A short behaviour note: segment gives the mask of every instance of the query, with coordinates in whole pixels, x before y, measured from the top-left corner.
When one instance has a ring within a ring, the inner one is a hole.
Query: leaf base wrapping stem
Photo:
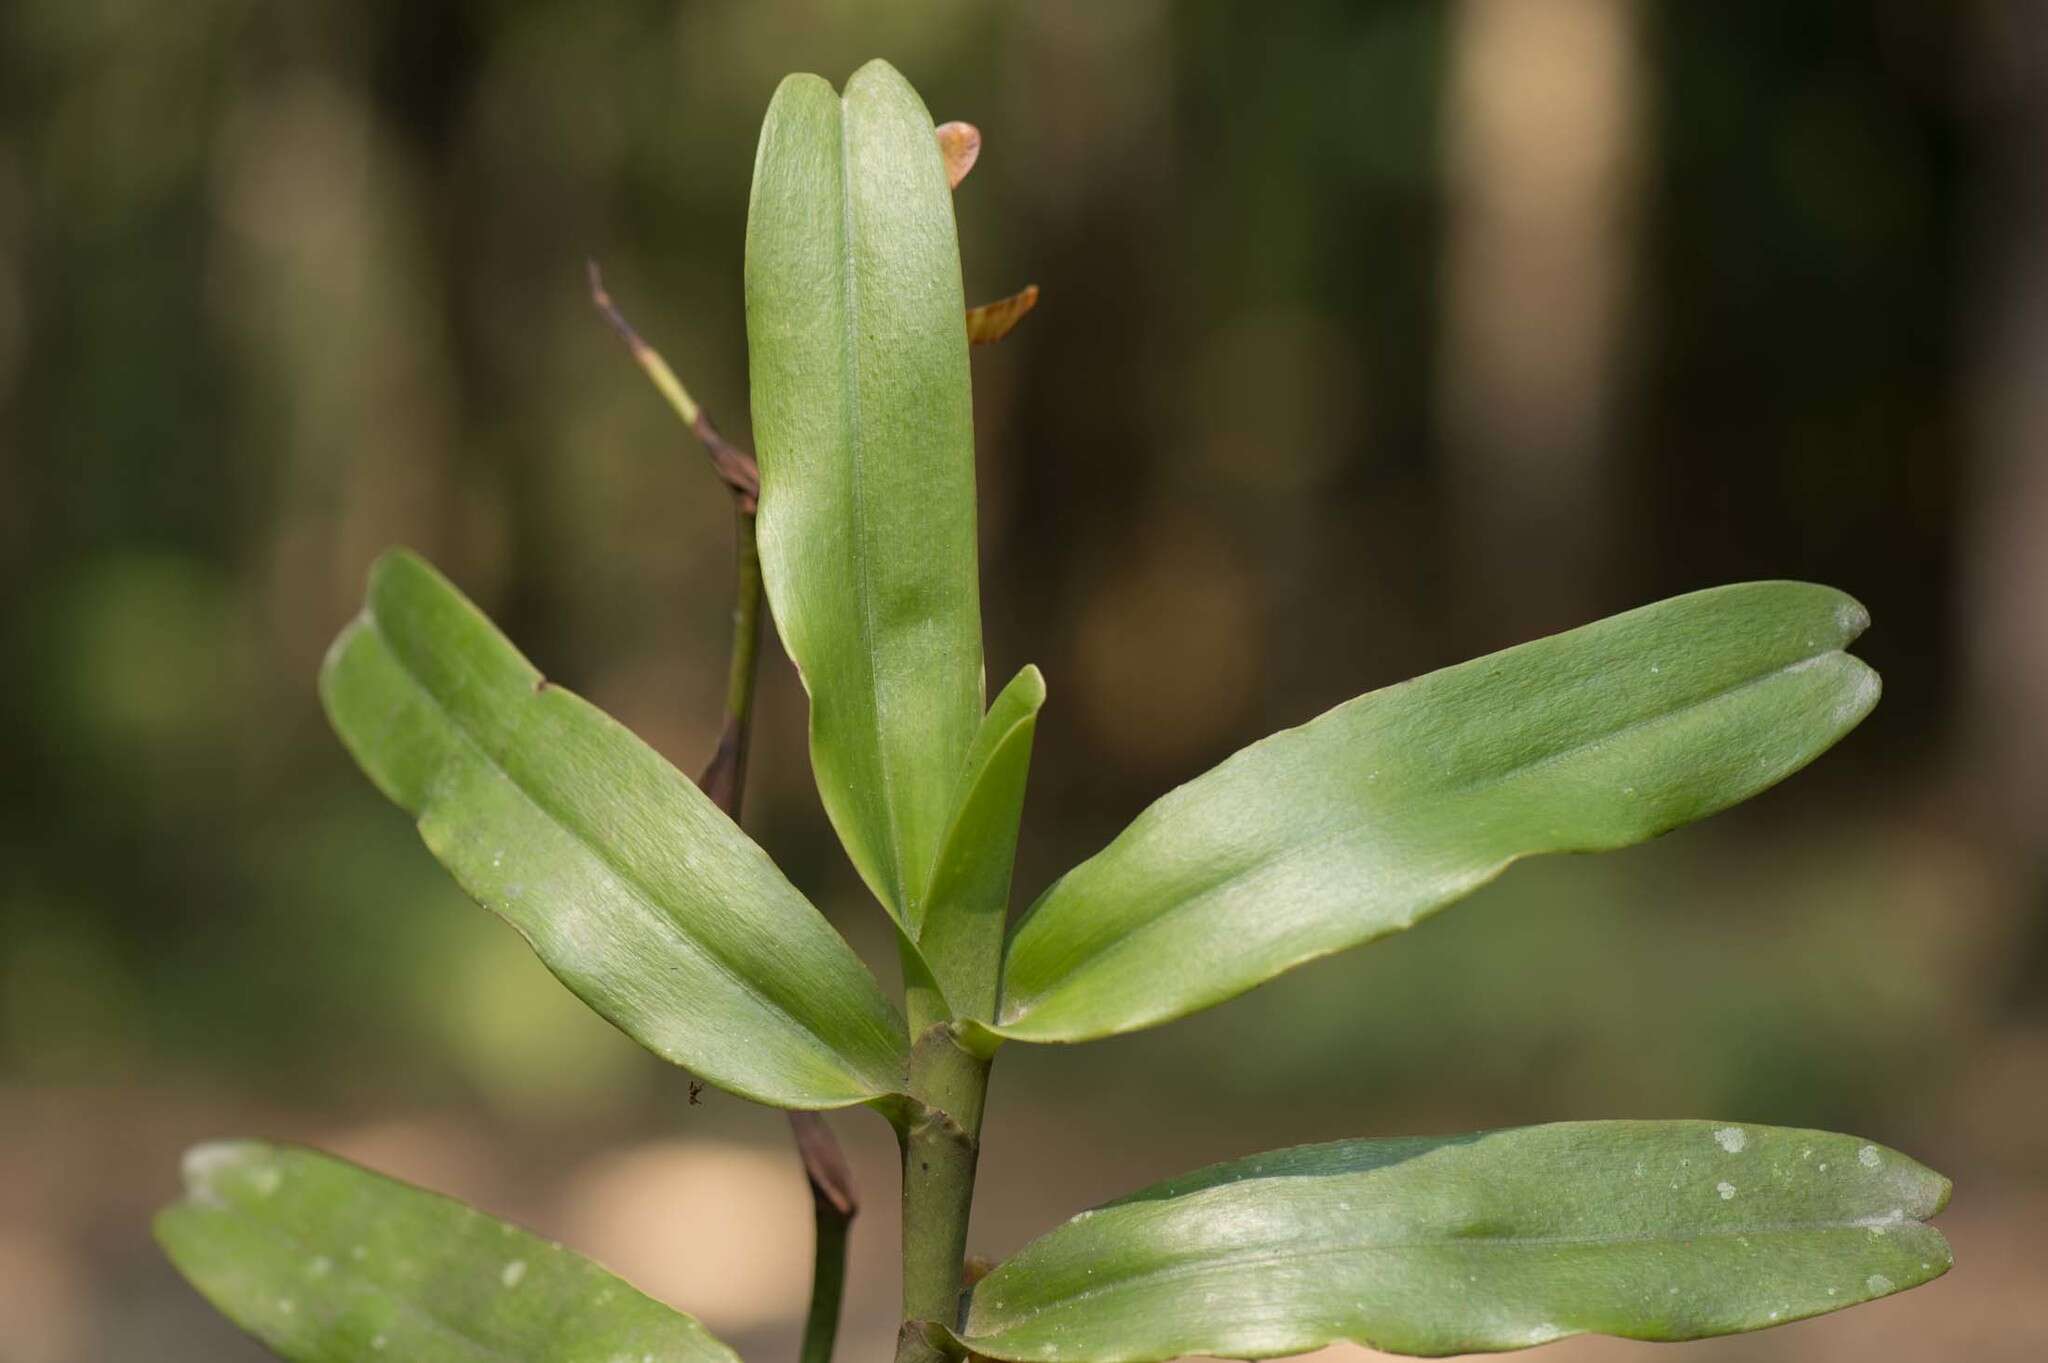
[[[927,1321],[905,1321],[899,1328],[897,1343],[896,1363],[959,1363],[970,1356],[962,1351],[950,1334]]]

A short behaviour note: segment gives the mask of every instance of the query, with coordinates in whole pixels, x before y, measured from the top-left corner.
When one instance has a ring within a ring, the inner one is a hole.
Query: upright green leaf
[[[975,1354],[1020,1363],[1150,1363],[1193,1353],[1252,1359],[1302,1352],[1339,1340],[1426,1356],[1520,1348],[1583,1332],[1646,1340],[1682,1340],[1749,1330],[1817,1315],[1917,1285],[1947,1271],[1952,1259],[1944,1237],[1922,1222],[1946,1205],[1949,1182],[1900,1154],[1847,1136],[1789,1129],[1684,1121],[1571,1123],[1440,1139],[1348,1141],[1281,1151],[1206,1169],[1080,1216],[1028,1246],[976,1286],[961,1338]]]
[[[955,784],[982,712],[971,405],[965,313],[950,188],[931,118],[913,89],[887,64],[873,61],[850,79],[843,100],[817,76],[789,76],[777,91],[762,130],[749,215],[745,278],[754,427],[762,478],[758,523],[765,582],[776,625],[811,697],[811,760],[825,808],[861,875],[902,925],[912,924],[950,815]]]
[[[994,700],[974,740],[959,787],[958,806],[940,852],[922,920],[916,925],[922,954],[955,1014],[985,1022],[993,1018],[1015,853],[1037,715],[1046,695],[1044,679],[1035,666],[1026,666]]]
[[[1876,673],[1839,650],[1868,624],[1864,609],[1842,593],[1805,583],[1764,582],[1718,588],[1665,601],[1371,693],[1254,745],[1155,803],[1103,851],[1052,885],[1020,924],[1007,951],[1000,1033],[1034,1041],[1077,1041],[1157,1024],[1227,999],[1305,961],[1400,930],[1485,883],[1523,855],[1623,848],[1724,808],[1772,785],[1822,753],[1870,711],[1880,691]]]
[[[760,849],[684,775],[601,711],[544,678],[468,601],[423,560],[395,551],[375,565],[365,610],[337,639],[321,675],[322,696],[335,729],[379,788],[417,818],[425,843],[471,896],[519,929],[552,972],[598,1012],[652,1051],[741,1096],[784,1107],[829,1108],[867,1101],[900,1088],[907,1054],[900,1018],[858,957]]]
[[[156,1237],[179,1270],[224,1314],[293,1363],[360,1363],[381,1357],[408,1363],[572,1363],[631,1359],[643,1363],[738,1363],[737,1355],[691,1318],[660,1304],[573,1252],[455,1202],[308,1150],[239,1140],[196,1147],[185,1158],[186,1197],[157,1216]]]

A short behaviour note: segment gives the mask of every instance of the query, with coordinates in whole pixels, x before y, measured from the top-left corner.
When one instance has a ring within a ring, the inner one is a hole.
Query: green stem
[[[812,1293],[800,1351],[800,1363],[829,1363],[834,1349],[844,1294],[848,1232],[857,1207],[851,1176],[842,1151],[825,1120],[816,1113],[792,1112],[788,1118],[808,1177],[813,1198],[815,1235]]]
[[[716,803],[737,823],[743,801],[760,641],[760,617],[763,592],[754,512],[743,504],[736,509],[736,602],[733,615],[733,635],[726,703],[726,714],[718,745],[699,782]]]
[[[751,722],[760,643],[759,617],[763,596],[762,574],[758,550],[755,514],[748,510],[737,514],[736,558],[737,578],[733,649],[727,696],[727,713],[744,728]]]
[[[800,1351],[800,1363],[828,1363],[832,1358],[841,1311],[846,1271],[846,1250],[851,1218],[814,1193],[814,1267],[809,1311],[805,1323]]]
[[[957,1325],[983,1113],[990,1063],[960,1048],[947,1024],[926,1029],[914,1045],[909,1072],[909,1091],[918,1104],[902,1131],[904,1316],[907,1322],[934,1322],[950,1327]],[[898,1363],[927,1359],[934,1346],[925,1332],[910,1330],[899,1336]]]

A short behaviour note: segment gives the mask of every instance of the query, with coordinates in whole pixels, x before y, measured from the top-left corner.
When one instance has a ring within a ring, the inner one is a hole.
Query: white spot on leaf
[[[506,1263],[500,1273],[500,1279],[505,1288],[510,1289],[516,1287],[526,1274],[527,1266],[525,1260],[515,1259]]]
[[[1740,1127],[1731,1126],[1717,1129],[1713,1132],[1715,1141],[1725,1151],[1732,1154],[1741,1152],[1747,1147],[1747,1133]]]
[[[1721,1181],[1715,1187],[1722,1201],[1731,1200],[1735,1197],[1737,1189],[1731,1182]]]
[[[1881,1157],[1875,1146],[1871,1145],[1865,1145],[1858,1151],[1858,1162],[1866,1168],[1874,1169],[1879,1168],[1882,1162]]]
[[[188,1149],[181,1163],[181,1171],[188,1193],[196,1200],[216,1205],[223,1202],[221,1180],[225,1174],[245,1171],[249,1187],[260,1197],[268,1197],[281,1186],[283,1174],[275,1165],[267,1148],[253,1142],[239,1141],[222,1141],[202,1144]]]

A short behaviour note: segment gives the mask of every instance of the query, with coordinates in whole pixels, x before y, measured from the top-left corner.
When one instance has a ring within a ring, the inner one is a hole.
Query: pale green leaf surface
[[[1027,666],[997,695],[974,739],[960,784],[957,809],[937,862],[919,930],[922,952],[956,1016],[986,1021],[993,1019],[1013,867],[1037,716],[1046,696],[1044,679],[1035,666]]]
[[[293,1363],[360,1363],[383,1358],[410,1363],[736,1363],[737,1355],[693,1319],[649,1298],[590,1261],[564,1248],[455,1202],[308,1150],[240,1140],[196,1147],[185,1157],[185,1198],[158,1214],[156,1237],[181,1273],[222,1313]]]
[[[857,955],[749,838],[684,775],[603,712],[543,677],[471,604],[431,567],[408,553],[391,553],[373,569],[366,608],[336,641],[321,675],[322,696],[336,731],[380,789],[417,818],[425,843],[471,896],[518,928],[553,972],[594,1009],[650,1050],[739,1095],[787,1108],[829,1108],[862,1102],[900,1089],[908,1049],[898,1015]]]
[[[1305,961],[1400,930],[1485,883],[1523,855],[1623,848],[1727,807],[1785,778],[1830,746],[1870,711],[1880,691],[1876,673],[1840,650],[1868,624],[1862,607],[1838,591],[1803,583],[1765,582],[1722,587],[1672,599],[1373,692],[1254,745],[1156,802],[1104,850],[1054,883],[1019,924],[1006,954],[999,1033],[1032,1041],[1077,1041],[1157,1024],[1227,999]]]
[[[961,1337],[976,1354],[1019,1363],[1148,1363],[1188,1354],[1257,1358],[1303,1352],[1341,1339],[1419,1356],[1512,1349],[1589,1331],[1642,1340],[1681,1340],[1762,1328],[1859,1303],[1939,1277],[1952,1263],[1944,1237],[1923,1223],[1946,1204],[1949,1182],[1896,1152],[1843,1135],[1769,1127],[1680,1121],[1570,1123],[1439,1139],[1348,1141],[1281,1151],[1203,1170],[1078,1217],[1031,1244],[976,1285]]]
[[[818,76],[792,76],[782,83],[764,121],[750,203],[745,277],[753,420],[762,480],[758,526],[765,585],[778,630],[811,698],[811,761],[825,808],[858,871],[901,925],[912,925],[951,813],[960,771],[983,711],[968,341],[951,195],[932,120],[912,87],[887,64],[874,61],[851,77],[843,100]]]

